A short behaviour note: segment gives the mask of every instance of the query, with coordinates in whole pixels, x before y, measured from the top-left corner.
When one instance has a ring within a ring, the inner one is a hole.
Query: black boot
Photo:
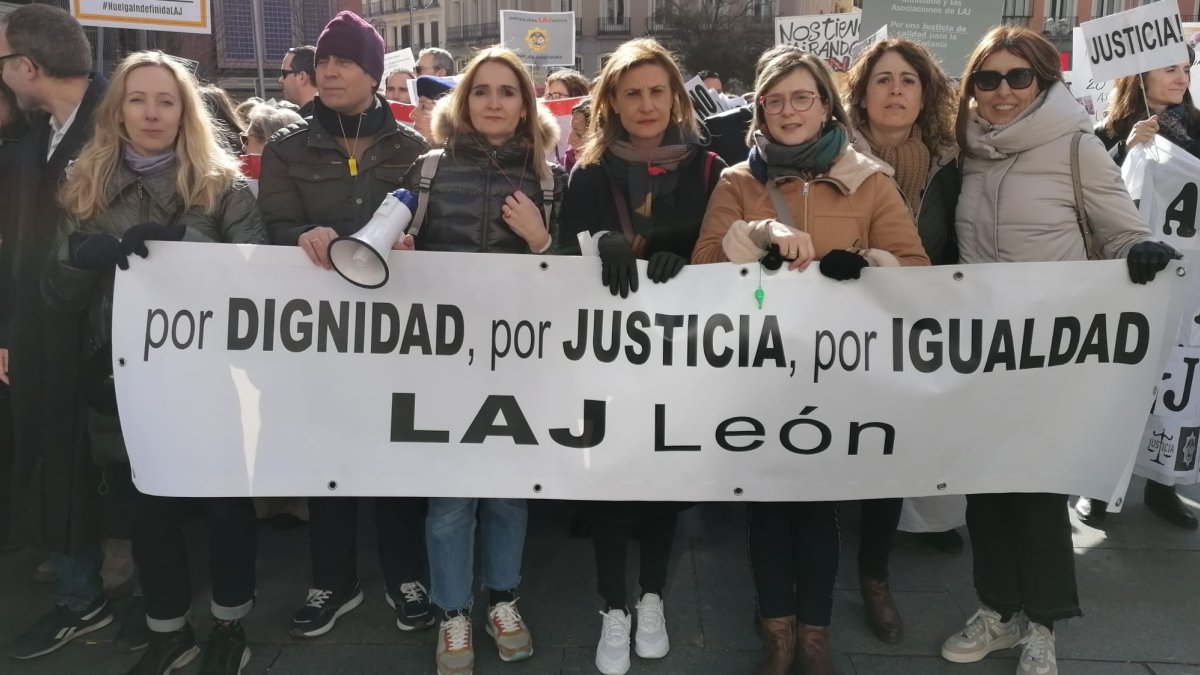
[[[1151,480],[1147,480],[1144,493],[1144,500],[1147,507],[1158,516],[1181,528],[1195,530],[1198,526],[1197,518],[1192,512],[1180,499],[1176,493],[1175,487],[1162,484]]]
[[[1074,507],[1076,513],[1080,521],[1094,527],[1098,527],[1105,521],[1108,503],[1101,500],[1083,497],[1080,497]]]

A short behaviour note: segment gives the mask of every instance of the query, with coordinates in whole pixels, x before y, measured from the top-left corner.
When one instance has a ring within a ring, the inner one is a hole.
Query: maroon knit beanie
[[[341,11],[325,27],[319,36],[316,46],[315,60],[319,62],[324,57],[335,56],[351,60],[378,83],[382,81],[384,65],[383,61],[385,48],[382,37],[373,27],[357,15],[349,11]]]

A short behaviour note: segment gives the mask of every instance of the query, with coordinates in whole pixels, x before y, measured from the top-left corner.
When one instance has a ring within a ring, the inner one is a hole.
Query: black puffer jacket
[[[476,135],[463,135],[446,147],[431,185],[426,216],[416,240],[417,250],[468,252],[529,253],[529,245],[502,220],[501,210],[504,200],[518,188],[541,209],[542,193],[537,168],[545,159],[533,156],[526,141],[516,138],[495,149]],[[554,202],[548,227],[553,243],[558,241],[558,206],[566,189],[566,176],[560,166],[550,164],[554,180]],[[420,170],[429,155],[422,155],[404,178],[404,187],[416,193],[420,180]]]

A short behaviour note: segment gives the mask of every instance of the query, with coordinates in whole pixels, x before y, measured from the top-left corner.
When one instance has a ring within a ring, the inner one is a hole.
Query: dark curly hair
[[[856,128],[863,129],[869,126],[865,104],[866,93],[871,73],[880,59],[888,52],[896,52],[916,71],[922,86],[922,108],[915,123],[921,132],[922,139],[931,152],[936,153],[940,147],[954,146],[955,91],[945,73],[927,48],[920,44],[904,38],[893,38],[874,43],[859,56],[846,74],[845,87],[845,103],[847,111]]]

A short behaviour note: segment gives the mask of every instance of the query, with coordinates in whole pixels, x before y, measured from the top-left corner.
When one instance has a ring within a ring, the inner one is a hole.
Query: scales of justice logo
[[[1175,471],[1190,471],[1195,469],[1196,465],[1198,444],[1200,446],[1200,427],[1181,427],[1176,436],[1168,435],[1166,430],[1151,432],[1146,451],[1155,456],[1149,461],[1171,468]]]
[[[550,38],[549,34],[544,28],[538,27],[534,27],[529,30],[525,38],[527,46],[532,50],[539,53],[543,51],[549,46]]]

